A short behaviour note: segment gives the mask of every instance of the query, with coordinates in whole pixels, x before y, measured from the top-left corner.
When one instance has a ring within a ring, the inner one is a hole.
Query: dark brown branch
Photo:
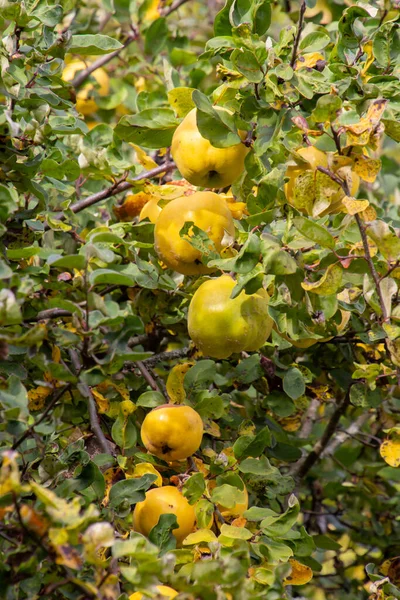
[[[132,178],[129,182],[127,181],[120,182],[75,203],[70,206],[70,210],[75,214],[96,203],[111,197],[127,190],[133,187],[134,182],[152,178],[167,172],[172,171],[175,167],[175,163],[172,162],[166,163],[148,171],[143,171]],[[62,213],[58,213],[53,216],[59,220],[65,220],[66,216]]]
[[[386,321],[389,319],[380,284],[381,280],[375,268],[370,251],[365,227],[358,213],[354,215],[359,229],[364,250],[365,258],[367,262],[372,278],[374,282],[379,301],[380,306],[382,313],[382,320]],[[340,177],[328,169],[320,166],[317,169],[321,172],[327,175],[334,181],[340,185],[347,196],[352,196],[348,185],[346,181],[341,179]]]
[[[187,2],[190,0],[176,0],[171,4],[172,5],[163,11],[163,16],[167,16],[171,14],[171,13],[175,11]]]
[[[145,380],[152,389],[157,392],[162,393],[157,383],[146,367],[142,361],[136,361],[136,365]]]
[[[90,421],[90,428],[92,432],[95,436],[105,454],[110,454],[115,457],[115,452],[106,438],[101,428],[98,415],[97,410],[96,402],[94,398],[90,388],[87,384],[81,383],[79,386],[80,389],[87,398],[89,415]]]
[[[121,47],[109,54],[102,56],[91,64],[85,69],[83,70],[72,80],[71,85],[75,88],[79,88],[94,71],[102,67],[116,57],[127,47],[134,41],[138,39],[139,34],[137,30],[134,30]]]
[[[340,141],[340,137],[338,133],[331,124],[331,130],[333,138],[334,141],[337,149],[338,154],[341,155],[342,153]]]
[[[365,254],[371,275],[374,281],[382,313],[382,320],[386,322],[389,318],[386,307],[382,291],[380,284],[380,279],[374,265],[371,255],[368,242],[365,228],[360,216],[356,213],[355,217],[360,233],[364,249]]]
[[[12,449],[14,450],[20,446],[29,436],[33,434],[35,429],[47,416],[50,412],[55,406],[60,398],[71,388],[71,384],[68,384],[63,387],[58,389],[54,394],[52,399],[45,409],[42,414],[24,433],[17,441],[13,443]]]
[[[290,66],[293,68],[296,61],[298,48],[304,24],[304,16],[306,9],[306,4],[305,0],[302,0],[301,3],[299,17],[297,27],[297,31],[294,43],[292,55],[290,63]]]
[[[169,351],[159,353],[146,359],[142,361],[145,366],[153,366],[162,361],[173,360],[179,358],[185,357],[189,354],[191,350],[189,347],[185,347],[185,348]]]
[[[299,461],[292,472],[293,476],[299,480],[303,478],[318,460],[321,456],[335,432],[341,418],[344,414],[350,402],[350,387],[344,398],[336,408],[331,417],[321,438],[317,441],[312,450],[304,459]]]
[[[62,309],[56,308],[51,309],[47,309],[39,312],[37,315],[26,320],[28,322],[35,322],[48,319],[53,319],[61,317],[70,316],[73,314],[70,311]]]

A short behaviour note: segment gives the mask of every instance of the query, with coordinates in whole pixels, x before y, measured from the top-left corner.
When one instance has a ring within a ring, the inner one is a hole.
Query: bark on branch
[[[69,207],[75,214],[96,203],[111,197],[127,190],[133,187],[134,182],[152,178],[167,172],[171,171],[175,168],[175,164],[172,162],[166,162],[166,163],[148,171],[143,171],[128,181],[117,183],[103,190],[76,202]],[[65,215],[59,212],[54,215],[54,218],[60,220],[65,220]]]
[[[331,417],[321,438],[317,441],[312,450],[305,458],[300,460],[295,466],[292,472],[292,474],[296,479],[301,480],[309,471],[322,455],[335,432],[341,418],[344,414],[350,402],[350,388],[344,398],[336,408]]]

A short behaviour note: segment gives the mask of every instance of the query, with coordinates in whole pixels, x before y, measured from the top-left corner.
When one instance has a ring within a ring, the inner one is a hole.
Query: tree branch
[[[85,69],[83,70],[72,80],[71,85],[75,88],[79,88],[94,71],[102,67],[109,62],[114,58],[120,54],[125,48],[129,46],[132,42],[137,40],[139,36],[139,32],[134,29],[131,35],[127,39],[120,49],[118,49],[109,54],[102,56],[98,59],[92,63]]]
[[[136,361],[136,363],[135,364],[141,373],[143,377],[152,389],[157,392],[162,393],[157,383],[146,367],[142,361]]]
[[[12,446],[13,451],[20,446],[28,437],[34,433],[34,429],[45,419],[50,412],[55,406],[60,398],[71,388],[71,384],[68,384],[63,387],[58,389],[54,394],[52,399],[45,409],[42,414],[24,433],[21,437],[17,439]]]
[[[171,5],[171,6],[163,11],[162,16],[168,16],[173,12],[175,11],[187,2],[190,0],[175,0]]]
[[[299,17],[297,27],[297,31],[294,43],[292,55],[290,65],[293,69],[297,56],[298,47],[304,24],[304,16],[306,9],[306,4],[305,0],[302,0],[301,3]]]
[[[90,427],[92,432],[95,436],[105,454],[110,454],[115,457],[115,452],[106,438],[101,428],[97,412],[96,402],[91,391],[90,387],[84,383],[80,383],[79,388],[87,398],[89,415],[90,421]]]
[[[360,233],[363,245],[366,258],[372,278],[373,278],[377,293],[382,313],[382,320],[386,322],[389,318],[386,307],[380,283],[381,283],[380,279],[374,265],[371,255],[368,242],[365,228],[359,215],[356,213],[355,217]]]
[[[171,171],[175,168],[175,164],[173,162],[169,162],[148,171],[143,171],[129,180],[117,183],[105,189],[79,201],[73,204],[69,208],[75,214],[96,203],[125,191],[133,187],[134,182],[152,178],[164,173]],[[58,212],[53,217],[59,220],[65,220],[65,216],[62,212]]]
[[[368,412],[362,414],[345,430],[338,433],[335,437],[326,447],[320,456],[323,458],[334,453],[339,446],[349,437],[356,435],[371,416]]]
[[[381,280],[375,268],[370,251],[365,227],[358,213],[354,215],[359,229],[364,250],[365,258],[367,262],[372,278],[374,282],[382,314],[382,320],[386,322],[389,318],[383,296],[382,290],[380,285]],[[320,166],[316,168],[321,172],[327,175],[334,181],[340,185],[347,196],[352,196],[348,185],[349,184],[327,168]]]
[[[36,322],[42,320],[59,318],[60,317],[71,316],[72,314],[70,311],[62,309],[56,308],[51,308],[53,309],[48,309],[41,311],[35,316],[28,319],[27,318],[27,322]]]
[[[316,398],[312,399],[305,415],[305,419],[304,420],[298,436],[300,439],[304,439],[308,438],[312,430],[312,428],[317,416],[317,412],[320,404],[318,400]]]
[[[183,347],[185,348],[170,351],[162,352],[146,359],[142,361],[145,366],[153,366],[162,361],[172,360],[186,356],[191,352],[191,348],[187,347]]]
[[[350,388],[349,388],[344,398],[336,408],[331,417],[321,438],[317,441],[312,450],[305,458],[300,460],[292,471],[292,475],[299,480],[303,478],[318,460],[321,456],[335,432],[341,418],[344,414],[350,402]]]

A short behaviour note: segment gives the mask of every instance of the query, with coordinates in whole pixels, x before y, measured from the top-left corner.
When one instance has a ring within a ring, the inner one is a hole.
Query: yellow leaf
[[[363,155],[359,155],[354,158],[353,165],[353,169],[360,177],[362,179],[367,182],[372,183],[376,180],[377,175],[378,175],[381,168],[381,161],[377,159],[370,158]]]
[[[393,467],[400,467],[400,428],[394,428],[389,431],[388,439],[384,440],[380,447],[380,456],[384,459],[386,463]]]
[[[210,529],[200,529],[195,532],[188,535],[183,541],[183,545],[193,545],[201,543],[206,543],[218,541],[215,535]]]
[[[143,149],[139,146],[132,143],[129,144],[134,148],[137,158],[139,162],[146,170],[150,170],[157,167],[158,166],[156,162],[150,157],[149,157]]]
[[[128,399],[129,400],[123,400],[120,404],[120,410],[123,416],[126,417],[134,413],[137,407],[132,401]]]
[[[110,403],[108,399],[99,392],[98,392],[96,388],[92,388],[92,393],[95,399],[96,403],[98,407],[98,411],[101,415],[102,414],[106,413],[109,409],[110,407]]]
[[[387,347],[389,351],[391,359],[394,365],[395,365],[400,368],[400,339],[393,340],[387,339],[386,342]]]
[[[354,198],[349,196],[345,196],[342,201],[347,213],[351,215],[354,215],[364,211],[368,208],[369,204],[369,200],[358,200]]]
[[[49,528],[49,524],[46,518],[45,518],[36,511],[28,505],[24,504],[20,508],[20,514],[23,522],[26,527],[40,536],[38,537],[43,537]]]
[[[365,115],[357,123],[343,126],[347,133],[347,138],[346,142],[347,146],[354,145],[359,145],[364,146],[369,142],[370,136],[379,123],[386,106],[388,100],[378,99],[371,103]]]
[[[316,4],[312,8],[308,7],[306,8],[305,17],[307,19],[311,18],[317,15],[322,12],[320,23],[323,24],[329,24],[332,20],[332,13],[326,0],[317,0]]]
[[[117,218],[121,221],[129,221],[138,216],[139,216],[143,208],[153,197],[144,192],[139,192],[135,194],[131,194],[127,195],[123,204],[119,206],[114,206],[113,210]]]
[[[184,379],[185,375],[194,363],[192,362],[186,362],[188,363],[178,364],[173,367],[170,372],[167,379],[166,386],[167,392],[173,404],[182,404],[186,397],[186,393],[184,387]]]
[[[157,479],[153,483],[152,485],[156,485],[158,487],[162,487],[162,479],[161,475],[155,468],[151,463],[138,463],[135,467],[133,473],[129,474],[127,471],[126,476],[127,479],[134,478],[139,478],[148,473],[156,475]]]
[[[380,566],[379,570],[383,575],[388,577],[393,585],[398,586],[400,583],[400,556],[398,556],[387,560]]]
[[[307,583],[312,579],[313,575],[311,568],[307,566],[302,564],[294,559],[288,559],[292,569],[290,575],[283,581],[284,585],[303,585]]]
[[[102,506],[107,506],[109,501],[109,494],[112,486],[116,483],[122,479],[122,469],[119,467],[112,467],[103,472],[105,483],[105,494],[104,498],[102,502]]]
[[[278,420],[279,423],[285,431],[291,432],[295,432],[296,431],[300,428],[301,424],[301,413],[297,413],[295,414],[287,417],[283,417]]]
[[[53,347],[52,345],[52,361],[56,363],[60,363],[61,357],[61,352],[59,348],[59,347],[54,345]]]
[[[360,217],[363,221],[367,222],[371,222],[375,220],[376,220],[377,216],[376,210],[370,205],[366,210],[360,213]]]
[[[1,453],[2,462],[0,472],[0,497],[12,491],[18,493],[20,486],[20,476],[17,461],[17,453],[10,450],[8,450]]]
[[[373,63],[375,59],[373,52],[373,43],[372,41],[368,41],[367,43],[363,45],[363,50],[367,57],[364,63],[361,71],[361,75],[365,82],[366,81],[367,81],[369,77],[365,76],[370,67]]]
[[[28,391],[28,408],[32,411],[36,411],[40,410],[44,407],[46,398],[50,395],[52,391],[49,387],[39,386],[35,388]]]
[[[220,427],[215,421],[207,420],[204,422],[204,430],[207,434],[212,436],[213,437],[219,437],[221,436]]]
[[[313,283],[309,282],[302,282],[301,284],[304,290],[320,295],[330,295],[336,293],[342,285],[342,267],[337,264],[333,264],[328,267],[322,278],[318,281]]]
[[[195,106],[195,105],[192,99],[192,94],[195,88],[181,87],[177,87],[168,91],[168,101],[172,108],[175,112],[178,117],[185,117]]]
[[[310,53],[306,53],[298,58],[295,64],[295,70],[299,70],[303,68],[311,68],[316,65],[318,61],[325,61],[325,57],[321,53],[317,52],[312,52]],[[318,132],[318,135],[321,135],[321,132]]]
[[[157,20],[161,16],[160,9],[161,4],[160,0],[146,0],[143,4],[144,8],[143,19],[146,22],[151,22]]]

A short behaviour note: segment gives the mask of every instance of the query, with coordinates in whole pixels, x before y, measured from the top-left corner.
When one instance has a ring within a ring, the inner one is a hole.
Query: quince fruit
[[[176,597],[178,594],[178,592],[172,588],[167,586],[161,585],[157,586],[156,587],[158,594],[164,598],[172,599]],[[144,597],[142,593],[138,592],[134,593],[129,596],[129,600],[142,600]]]
[[[302,162],[299,164],[287,166],[286,176],[290,180],[284,185],[284,190],[288,203],[302,213],[315,217],[319,217],[340,212],[343,208],[342,202],[345,196],[344,190],[340,184],[332,180],[330,176],[318,170],[318,167],[327,168],[348,183],[351,196],[356,196],[361,178],[352,169],[352,161],[350,157],[329,155],[313,146],[297,149],[297,154]]]
[[[172,139],[171,154],[182,176],[194,185],[209,188],[222,188],[232,184],[241,174],[244,169],[244,161],[249,149],[242,143],[224,148],[213,147],[209,140],[205,139],[200,133],[197,126],[197,109],[192,109],[186,116],[175,131]],[[247,132],[239,131],[240,137],[244,140]],[[226,109],[215,107],[219,110],[226,110]]]
[[[137,503],[133,513],[133,527],[135,531],[147,537],[151,531],[157,524],[162,514],[173,514],[177,517],[178,527],[172,531],[179,545],[192,531],[195,523],[195,511],[180,491],[175,486],[166,486],[164,487],[150,489],[146,493],[144,501]]]
[[[213,192],[198,192],[186,197],[177,198],[168,203],[162,210],[157,219],[155,226],[155,248],[160,258],[169,268],[186,275],[193,275],[212,272],[212,270],[201,263],[201,252],[180,236],[180,231],[186,222],[193,222],[195,226],[206,232],[218,252],[228,245],[234,236],[234,224],[231,212],[225,201]]]
[[[248,296],[243,290],[235,299],[230,298],[236,283],[229,275],[222,275],[221,277],[204,282],[196,291],[190,303],[188,315],[188,325],[189,335],[199,349],[206,355],[221,359],[227,358],[236,352],[258,350],[265,342],[272,330],[273,322],[268,313],[268,304],[269,296],[263,288]]]
[[[94,79],[97,85],[96,86],[88,80],[77,93],[76,98],[76,110],[80,113],[86,116],[90,115],[96,112],[98,108],[94,98],[94,91],[100,96],[107,96],[110,90],[109,85],[109,77],[106,71],[101,68],[97,68],[87,80]],[[79,71],[86,69],[91,63],[86,63],[81,60],[73,60],[67,64],[62,73],[62,79],[67,82],[72,81]]]
[[[201,417],[194,409],[187,405],[165,404],[154,409],[147,415],[143,422],[141,429],[141,437],[145,446],[150,453],[168,462],[185,459],[193,454],[200,446],[203,434],[203,423]]]

